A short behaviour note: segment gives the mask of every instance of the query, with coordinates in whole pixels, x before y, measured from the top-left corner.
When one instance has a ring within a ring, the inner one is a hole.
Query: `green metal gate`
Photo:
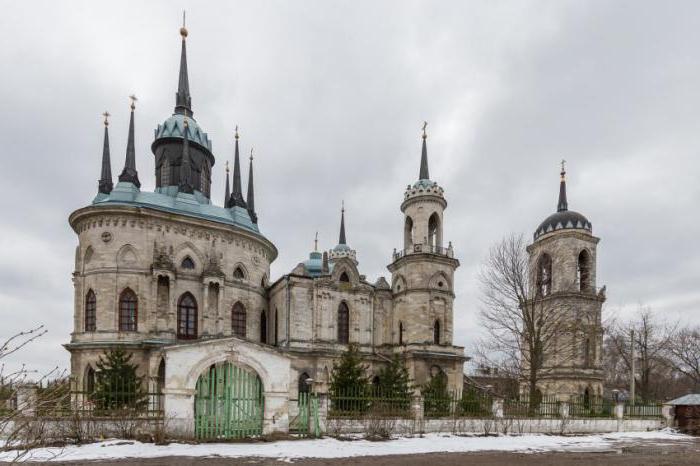
[[[304,436],[320,437],[319,409],[318,396],[315,394],[300,392],[297,400],[298,414],[290,422],[290,432]]]
[[[257,436],[262,434],[264,402],[263,387],[260,378],[252,371],[237,366],[230,362],[226,362],[209,367],[207,371],[200,375],[196,385],[195,404],[195,436],[199,439],[233,439]]]

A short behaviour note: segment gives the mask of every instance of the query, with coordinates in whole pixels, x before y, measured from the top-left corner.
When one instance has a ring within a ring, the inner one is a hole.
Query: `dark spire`
[[[324,250],[322,258],[322,273],[325,274],[329,273],[329,263],[328,252]]]
[[[422,140],[423,138],[422,145],[421,163],[420,165],[419,180],[428,180],[429,178],[428,160],[427,155],[427,146],[426,142],[427,136],[426,132],[427,122],[424,122],[423,129]]]
[[[225,192],[224,207],[228,207],[229,200],[230,196],[230,192],[229,171],[229,164],[227,159],[225,166],[226,177]]]
[[[192,173],[190,156],[189,152],[188,131],[189,125],[187,116],[184,117],[184,127],[183,146],[180,170],[180,177],[178,190],[181,192],[192,194],[194,190],[191,181]]]
[[[248,212],[251,219],[254,224],[257,224],[257,216],[255,212],[254,201],[253,161],[253,149],[251,148],[250,160],[249,165],[249,176],[247,190],[247,200],[246,200]]]
[[[131,102],[131,109],[126,156],[125,165],[123,170],[119,177],[119,182],[130,182],[140,188],[140,182],[138,178],[138,174],[136,169],[135,158],[134,129],[134,115],[136,96],[132,95],[130,96]]]
[[[191,98],[189,88],[186,51],[186,39],[188,32],[185,26],[185,13],[183,10],[183,25],[180,30],[180,34],[182,38],[181,54],[178,87],[176,95],[176,100],[175,113],[179,114],[183,114],[192,118],[193,113],[191,109]]]
[[[242,196],[241,174],[239,156],[239,139],[238,128],[236,125],[235,140],[234,169],[233,172],[233,189],[228,207],[233,207],[237,206],[246,208],[246,204]]]
[[[566,161],[562,160],[561,164],[560,181],[560,189],[557,210],[559,212],[568,210],[568,206],[566,190],[566,176],[565,165]]]
[[[344,200],[341,209],[341,222],[340,227],[339,244],[341,244],[345,245],[346,243],[345,225],[344,220]]]
[[[98,185],[98,193],[110,194],[113,188],[109,142],[108,126],[109,124],[108,119],[110,115],[106,110],[103,114],[104,118],[104,138],[101,171],[101,176]]]

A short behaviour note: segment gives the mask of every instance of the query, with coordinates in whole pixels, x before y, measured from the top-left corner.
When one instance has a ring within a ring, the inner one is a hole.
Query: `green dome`
[[[174,138],[178,138],[182,139],[184,134],[184,121],[185,115],[176,113],[167,119],[154,130],[154,145],[159,139]],[[188,132],[188,140],[197,144],[212,153],[212,144],[208,137],[207,133],[203,131],[194,118],[188,117],[188,123],[189,127]]]

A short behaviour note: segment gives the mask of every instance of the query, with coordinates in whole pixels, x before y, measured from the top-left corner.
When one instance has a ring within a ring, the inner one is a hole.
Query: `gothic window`
[[[86,394],[90,394],[94,393],[95,389],[95,372],[92,367],[88,366],[85,376],[84,387]]]
[[[403,345],[403,339],[404,327],[402,322],[399,322],[399,336],[398,334],[399,345]]]
[[[340,282],[345,283],[349,283],[349,277],[347,273],[345,272],[344,272],[340,275],[339,280]]]
[[[440,223],[440,219],[437,213],[433,213],[429,218],[428,227],[428,241],[430,248],[431,252],[439,252],[439,248],[441,247],[441,238]]]
[[[260,325],[260,339],[261,343],[267,343],[267,318],[265,310],[261,310]]]
[[[407,216],[405,220],[404,235],[404,249],[409,250],[413,245],[413,222],[411,217]]]
[[[342,301],[338,309],[337,322],[337,338],[339,343],[343,344],[347,344],[349,341],[349,310],[347,304]]]
[[[156,384],[157,382],[157,403],[159,409],[163,409],[164,405],[164,400],[163,393],[165,386],[165,360],[161,359],[158,369]]]
[[[188,292],[180,297],[177,310],[177,318],[178,324],[177,337],[180,339],[197,339],[197,315],[198,313],[197,304],[193,296]]]
[[[94,332],[96,329],[96,298],[95,294],[91,288],[86,295],[85,304],[85,312],[84,316],[85,332]]]
[[[311,387],[310,384],[306,381],[310,379],[310,377],[308,373],[304,372],[299,376],[298,383],[298,391],[300,394],[305,393],[309,393]]]
[[[240,267],[236,267],[233,274],[234,278],[237,279],[241,280],[245,279],[245,275],[242,268]]]
[[[181,268],[190,270],[195,269],[195,264],[193,260],[188,256],[182,260],[181,264]]]
[[[263,277],[262,277],[260,286],[263,288],[267,287],[266,286],[266,277],[264,274]]]
[[[435,320],[433,330],[433,343],[437,345],[438,344],[440,344],[440,322],[439,320]]]
[[[232,313],[232,330],[234,335],[242,338],[246,338],[246,311],[243,305],[239,301],[233,306]]]
[[[583,249],[578,256],[577,265],[577,282],[579,285],[579,291],[589,291],[591,286],[590,279],[590,256],[587,250]]]
[[[538,297],[547,296],[551,293],[552,277],[552,266],[551,257],[545,253],[540,256],[537,264],[536,279],[536,286],[537,288],[536,293]]]
[[[136,294],[129,288],[126,288],[121,294],[119,300],[119,331],[137,331],[138,301]]]

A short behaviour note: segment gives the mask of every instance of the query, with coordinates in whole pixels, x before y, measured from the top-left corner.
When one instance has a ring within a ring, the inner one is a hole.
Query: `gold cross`
[[[564,159],[562,159],[561,164],[561,170],[564,174],[565,170],[566,172],[565,168],[566,160]]]
[[[238,125],[236,125],[235,128],[235,138],[237,139],[239,138],[238,129]]]
[[[426,134],[427,123],[428,125],[427,121],[424,121],[423,128],[422,126],[423,135],[424,139],[427,135]]]
[[[254,160],[253,159],[253,148],[251,147],[250,157],[250,161]]]
[[[109,123],[108,118],[112,115],[107,111],[105,111],[102,115],[104,118],[104,125],[107,126],[108,126]]]
[[[129,96],[129,98],[131,101],[131,109],[134,110],[135,108],[135,102],[138,100],[137,97],[133,94]]]
[[[226,173],[229,173],[229,162],[230,161],[226,160],[225,165],[225,169]]]

